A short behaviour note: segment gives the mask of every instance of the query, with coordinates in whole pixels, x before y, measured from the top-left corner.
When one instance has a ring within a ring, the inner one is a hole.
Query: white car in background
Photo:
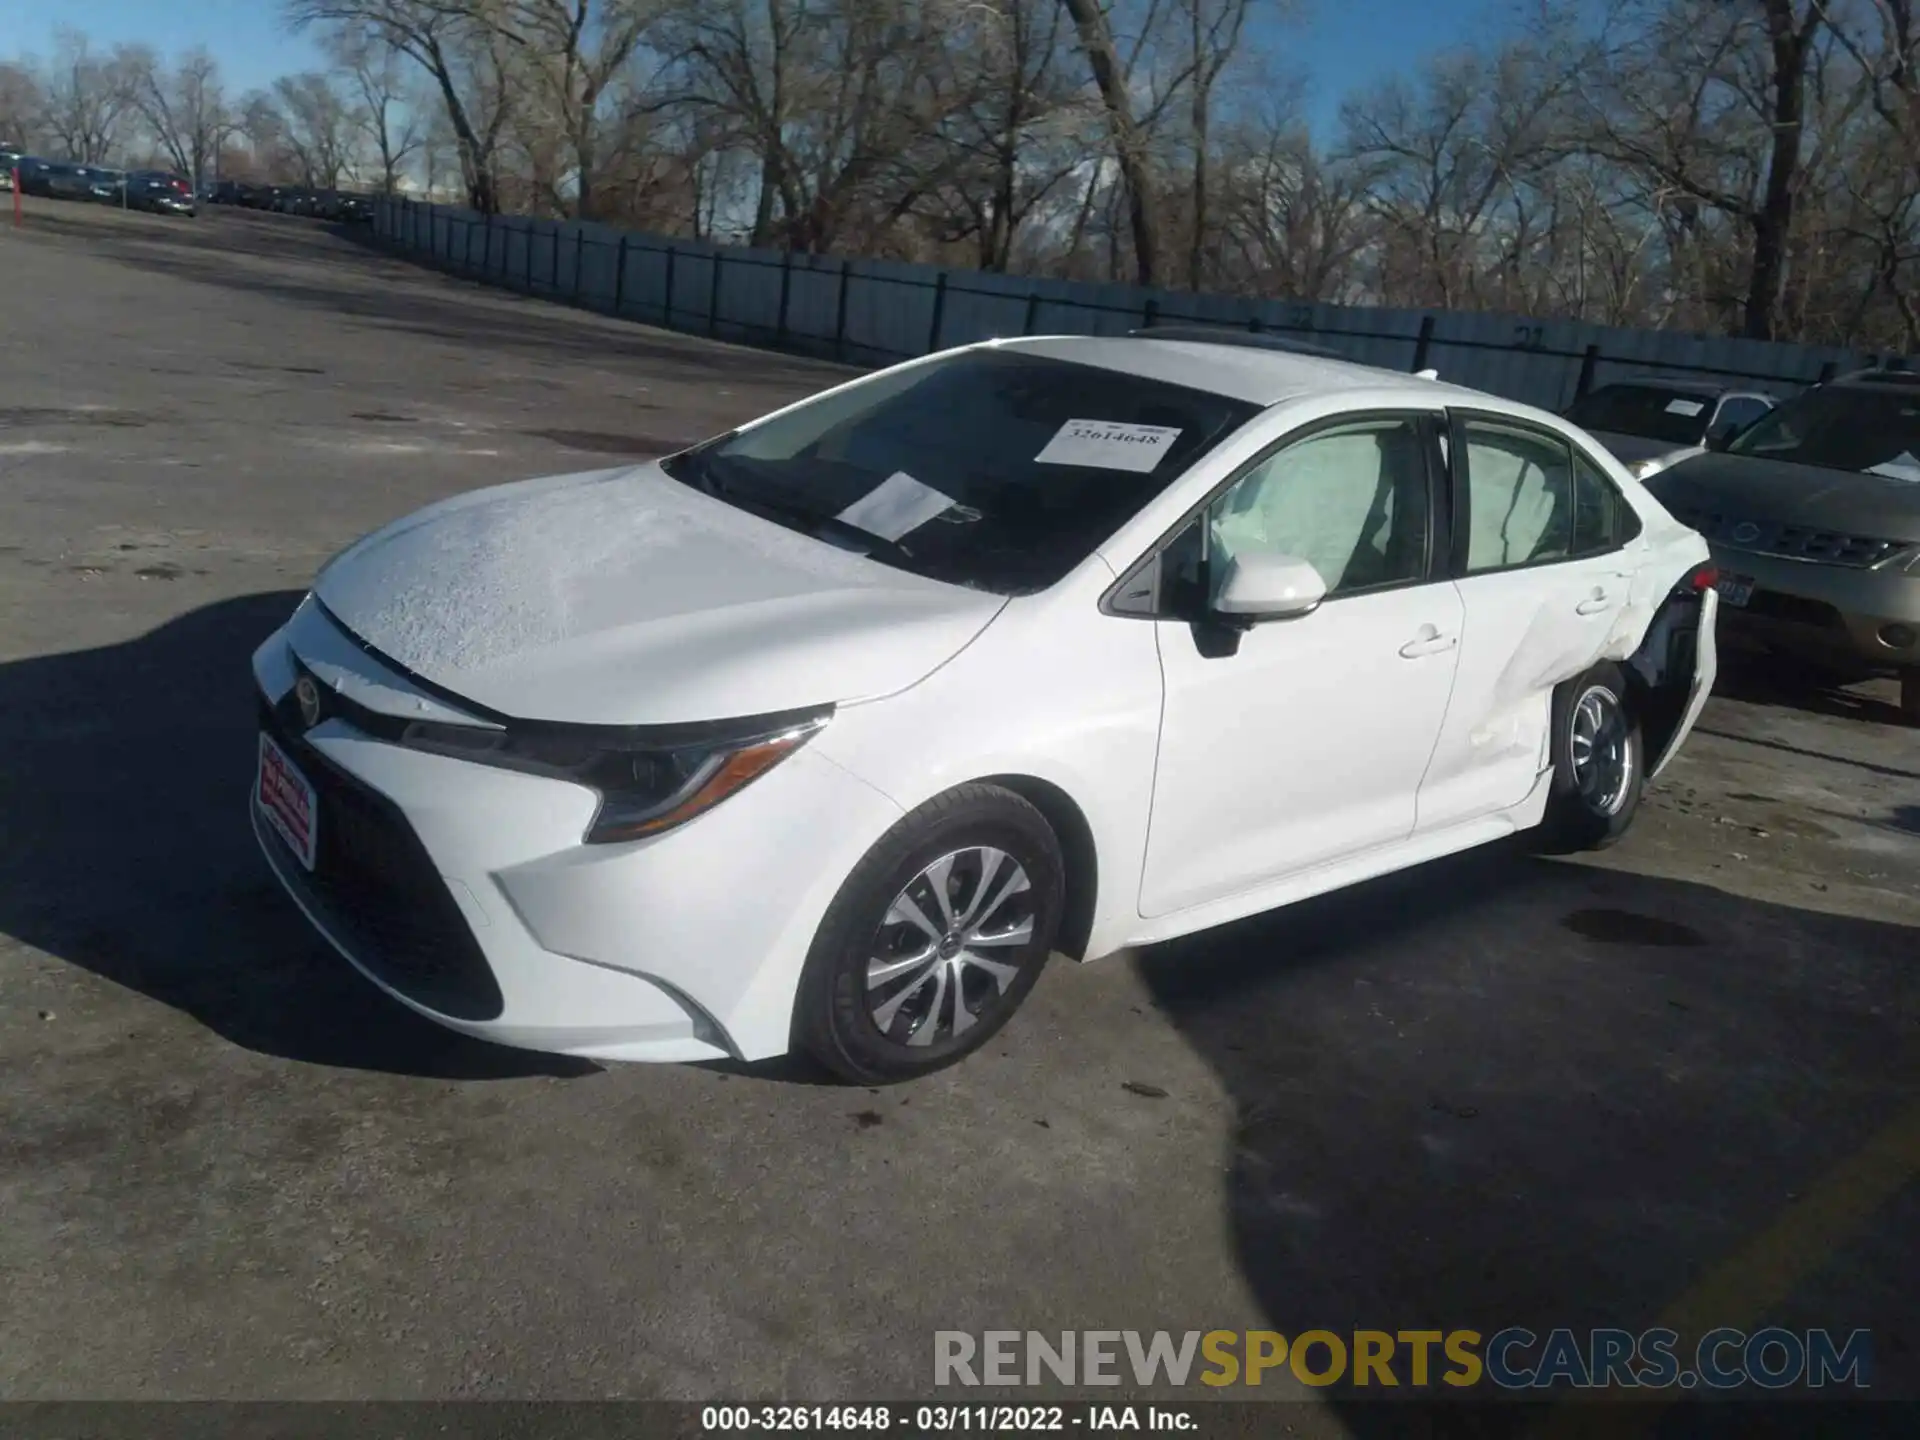
[[[1577,400],[1565,413],[1567,419],[1593,436],[1638,479],[1646,480],[1680,462],[1724,445],[1768,415],[1779,402],[1767,392],[1706,381],[1649,376],[1603,385]]]
[[[614,1060],[763,1059],[800,1045],[845,1077],[876,1083],[915,1076],[966,1055],[1009,1019],[1054,951],[1085,960],[1201,929],[1538,826],[1558,848],[1607,844],[1693,724],[1715,676],[1709,551],[1582,433],[1553,415],[1426,379],[1238,343],[1126,337],[997,341],[927,357],[841,386],[659,462],[481,490],[431,506],[360,541],[326,565],[298,611],[254,655],[262,729],[252,819],[271,868],[326,937],[388,994],[452,1029],[514,1045]]]

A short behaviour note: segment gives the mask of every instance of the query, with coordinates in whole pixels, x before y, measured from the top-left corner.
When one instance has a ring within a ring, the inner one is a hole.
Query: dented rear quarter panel
[[[1461,650],[1448,712],[1421,788],[1418,825],[1424,831],[1522,803],[1551,762],[1550,725],[1554,689],[1608,660],[1625,665],[1635,657],[1677,584],[1709,557],[1705,540],[1673,518],[1619,463],[1587,442],[1580,446],[1611,477],[1640,520],[1641,532],[1620,549],[1600,555],[1455,580],[1466,612]],[[1661,682],[1677,687],[1671,715],[1663,715],[1659,743],[1648,746],[1664,762],[1691,723],[1694,670],[1669,676],[1663,667]]]

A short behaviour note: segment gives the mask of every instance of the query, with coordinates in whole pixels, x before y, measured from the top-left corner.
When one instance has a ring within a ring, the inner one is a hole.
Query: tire
[[[1903,724],[1912,727],[1920,727],[1920,669],[1907,669],[1900,674],[1900,714]]]
[[[902,1082],[951,1065],[992,1038],[1032,990],[1049,956],[1064,908],[1064,866],[1057,838],[1040,811],[1010,790],[970,783],[933,799],[902,818],[873,846],[842,886],[815,935],[796,998],[794,1043],[845,1080],[870,1085]],[[945,923],[932,882],[943,873],[954,924]],[[965,945],[967,909],[979,909],[971,932],[985,938]],[[878,985],[870,983],[872,967],[895,966]],[[1009,860],[1027,877],[1019,888]],[[904,894],[913,906],[895,908]],[[909,910],[929,923],[914,923]]]
[[[1631,826],[1644,790],[1646,767],[1643,731],[1624,674],[1612,663],[1604,663],[1556,689],[1551,710],[1553,780],[1539,837],[1543,848],[1553,854],[1602,849],[1614,844]],[[1593,733],[1597,714],[1601,739],[1598,771],[1584,758],[1594,751],[1588,739]],[[1618,760],[1609,768],[1605,752],[1617,747]],[[1609,783],[1610,770],[1621,777]]]

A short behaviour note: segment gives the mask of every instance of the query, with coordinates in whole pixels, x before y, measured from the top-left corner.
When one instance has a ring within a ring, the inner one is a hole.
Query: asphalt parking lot
[[[276,889],[254,848],[243,809],[255,754],[247,658],[333,550],[388,519],[461,488],[662,452],[832,381],[834,368],[615,322],[431,275],[306,221],[219,211],[185,223],[40,203],[0,247],[0,1137],[0,1394],[13,1398],[845,1398],[926,1394],[936,1330],[1648,1327],[1873,1329],[1876,1392],[1920,1399],[1920,1185],[1920,742],[1896,725],[1889,686],[1803,695],[1736,674],[1620,848],[1580,864],[1484,851],[1137,956],[1053,969],[1002,1038],[961,1068],[885,1093],[831,1086],[804,1066],[596,1068],[470,1043],[415,1020],[348,971]],[[1267,1378],[1298,1435],[1395,1434],[1392,1406]]]

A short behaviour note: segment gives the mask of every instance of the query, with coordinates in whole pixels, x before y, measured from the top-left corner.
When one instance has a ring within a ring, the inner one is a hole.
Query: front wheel
[[[1644,741],[1625,678],[1617,666],[1602,664],[1558,688],[1553,696],[1551,751],[1553,775],[1541,836],[1545,848],[1560,852],[1600,849],[1613,844],[1631,825],[1645,785]]]
[[[1064,908],[1064,868],[1057,839],[1041,812],[1021,797],[997,786],[970,783],[936,798],[902,818],[863,858],[828,909],[809,954],[796,1002],[794,1033],[799,1045],[844,1079],[871,1085],[906,1080],[948,1066],[982,1045],[1003,1026],[1034,986],[1049,955]]]

